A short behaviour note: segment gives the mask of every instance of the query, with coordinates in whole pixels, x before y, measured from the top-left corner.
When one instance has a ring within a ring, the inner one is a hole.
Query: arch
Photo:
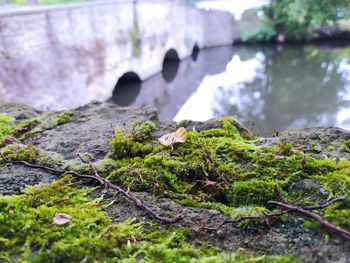
[[[172,48],[166,52],[164,59],[164,61],[180,61],[180,59],[178,55],[178,52],[174,49]]]
[[[140,78],[137,73],[131,71],[122,75],[119,79],[113,91],[112,100],[115,103],[120,106],[128,106],[132,104],[134,102],[138,95],[140,91],[142,82]]]
[[[193,47],[191,57],[193,61],[197,61],[200,50],[199,45],[198,47],[198,43],[195,43]]]
[[[176,50],[175,49],[171,49],[167,51],[164,57],[162,68],[162,75],[164,80],[168,83],[170,83],[175,77],[177,73],[179,67],[180,61],[180,59]]]

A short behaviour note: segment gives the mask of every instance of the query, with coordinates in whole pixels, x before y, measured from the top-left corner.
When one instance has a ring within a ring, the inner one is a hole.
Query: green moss
[[[229,190],[228,199],[229,203],[233,206],[237,207],[243,205],[266,205],[267,201],[276,199],[276,195],[274,191],[276,184],[275,182],[267,182],[262,180],[252,179],[251,180],[239,182],[235,182]]]
[[[20,160],[29,162],[33,162],[37,159],[39,155],[39,151],[37,148],[30,144],[26,146],[24,145],[15,144],[11,144],[1,150],[3,155],[9,160],[14,161]]]
[[[0,260],[6,262],[79,262],[83,260],[90,262],[96,261],[101,262],[221,262],[243,262],[251,260],[255,262],[270,262],[269,260],[276,262],[296,262],[294,258],[284,257],[254,257],[247,253],[225,254],[220,249],[199,243],[195,247],[187,241],[192,235],[190,230],[170,228],[163,230],[146,228],[140,224],[130,220],[117,224],[113,224],[106,214],[105,210],[106,206],[102,202],[102,198],[91,200],[87,196],[91,190],[87,189],[76,189],[72,183],[72,178],[67,177],[48,185],[27,187],[23,194],[4,197],[0,197]],[[64,213],[70,215],[71,219],[68,223],[61,225],[55,224],[53,220],[57,213]]]
[[[2,143],[6,138],[13,130],[13,127],[10,126],[11,123],[14,122],[14,118],[8,116],[4,114],[0,114],[0,143]]]
[[[350,153],[350,140],[345,141],[342,145],[341,148],[344,152],[346,152]]]
[[[116,159],[127,158],[139,156],[143,156],[152,152],[153,148],[154,147],[150,144],[143,144],[138,142],[134,142],[129,138],[125,136],[121,130],[116,130],[113,138],[110,142],[111,152],[111,156]]]
[[[27,132],[35,126],[37,122],[37,118],[22,121],[18,122],[13,118],[3,114],[0,114],[0,145],[4,145],[4,143],[9,136],[17,138],[21,136],[22,134]]]
[[[345,196],[349,195],[350,196],[349,192],[350,186],[350,170],[340,170],[340,171],[324,174],[326,175],[316,176],[315,178],[320,180],[323,184],[327,190],[330,195],[330,196],[334,197]]]
[[[276,199],[274,188],[278,186],[283,189],[287,199],[290,197],[287,190],[291,184],[305,178],[313,178],[321,181],[331,195],[340,195],[345,193],[348,186],[346,179],[348,175],[342,175],[350,169],[350,164],[346,161],[337,162],[331,159],[316,160],[293,149],[292,145],[283,141],[267,147],[254,146],[253,141],[245,139],[241,132],[242,128],[233,118],[225,118],[220,120],[223,128],[215,128],[198,132],[190,131],[186,142],[175,146],[173,150],[160,146],[158,142],[149,136],[150,132],[144,138],[145,142],[133,141],[120,131],[116,131],[116,135],[111,142],[111,158],[118,160],[114,165],[114,171],[107,177],[133,191],[147,191],[159,195],[171,197],[181,203],[198,207],[208,207],[212,205],[214,209],[227,214],[227,209],[222,207],[259,206],[265,207],[267,201]],[[305,199],[306,204],[310,201],[308,197],[309,193],[304,193]],[[294,201],[295,196],[291,192],[290,201]],[[177,195],[184,197],[185,201],[176,198]],[[222,178],[232,183],[229,187]]]
[[[336,151],[337,148],[336,145],[328,145],[327,148],[328,151]]]
[[[36,126],[34,129],[30,129],[21,135],[20,140],[23,141],[36,134],[41,133],[46,130],[50,130],[67,123],[70,121],[72,116],[73,116],[74,112],[73,110],[65,112],[64,112],[60,114],[56,114],[48,113],[41,116],[32,120],[28,120],[31,122],[35,121]]]
[[[349,197],[348,195],[348,199],[344,202],[333,205],[327,208],[322,212],[322,216],[327,220],[338,226],[339,226],[350,231],[350,219],[349,221],[350,215],[350,202]]]
[[[41,125],[39,125],[39,126],[35,132],[41,132],[45,130],[49,130],[65,124],[69,122],[74,113],[74,111],[67,111],[63,113],[51,115],[53,116],[48,115],[48,117],[43,119]]]
[[[171,149],[163,146],[151,135],[157,128],[153,121],[136,124],[129,135],[117,129],[110,143],[110,152],[106,158],[94,163],[98,171],[112,182],[132,191],[144,191],[160,196],[168,197],[184,205],[216,210],[232,219],[247,215],[261,215],[269,212],[266,206],[267,201],[276,199],[274,189],[277,185],[282,191],[288,201],[309,204],[309,193],[294,195],[289,191],[291,184],[305,178],[315,179],[320,181],[327,191],[329,198],[345,195],[349,197],[350,177],[350,162],[345,160],[338,161],[330,159],[318,160],[294,150],[291,144],[280,142],[271,146],[261,147],[254,145],[253,137],[236,121],[231,118],[219,119],[220,127],[201,131],[189,131],[187,141],[176,145]],[[99,260],[114,258],[122,259],[126,262],[134,262],[141,259],[145,262],[187,262],[191,259],[212,262],[226,258],[228,262],[233,262],[242,255],[230,255],[204,252],[200,249],[195,249],[186,242],[187,236],[180,231],[174,230],[180,239],[175,238],[171,232],[157,232],[160,236],[153,236],[140,225],[130,222],[116,226],[107,220],[102,207],[98,205],[97,218],[102,215],[102,223],[93,221],[90,214],[86,214],[88,226],[83,224],[83,217],[75,217],[76,209],[86,209],[85,204],[94,207],[86,197],[88,191],[75,189],[70,182],[65,181],[67,185],[59,187],[70,187],[71,193],[52,193],[51,199],[45,196],[38,197],[37,203],[42,199],[43,211],[52,217],[54,210],[74,215],[72,223],[76,228],[76,235],[72,237],[73,229],[63,238],[51,239],[50,235],[40,243],[28,232],[28,236],[19,238],[23,250],[11,248],[20,243],[5,243],[9,241],[14,242],[15,237],[0,239],[0,249],[3,244],[8,244],[5,258],[15,253],[21,260],[38,255],[38,261],[62,255],[62,261],[80,261],[85,255],[90,259],[93,251],[100,256]],[[89,173],[91,168],[77,159],[66,161],[61,155],[43,151],[31,145],[26,146],[13,144],[1,150],[10,160],[25,160],[30,162],[43,164],[51,167]],[[335,212],[333,206],[321,213],[333,223],[347,227],[346,219],[350,208],[345,204]],[[61,119],[50,116],[43,119],[54,118],[53,126],[44,121],[31,133],[66,123],[70,119],[66,116]],[[28,210],[40,218],[39,222],[43,222],[51,228],[38,237],[48,233],[57,233],[58,226],[51,226],[48,220],[40,221],[41,212],[39,206],[27,206]],[[76,200],[63,209],[60,202],[52,201],[58,199],[72,199]],[[72,249],[73,241],[82,246],[78,250],[80,258]],[[82,228],[100,226],[89,235]],[[23,206],[31,197],[31,193],[22,195]],[[112,229],[111,234],[103,237],[101,242],[101,232]],[[111,245],[104,248],[101,244],[107,241],[113,244],[121,244],[116,247]],[[131,235],[122,237],[113,231],[124,231]],[[249,227],[253,221],[243,222],[242,227]],[[267,263],[268,256],[255,260]],[[5,120],[5,126],[12,125],[12,120]],[[322,197],[316,201],[322,203],[327,197]],[[278,258],[276,262],[284,262],[285,258]],[[40,189],[28,188],[39,193]],[[98,245],[93,249],[93,242]]]
[[[142,142],[143,142],[149,139],[152,132],[156,130],[157,128],[156,124],[152,121],[146,121],[144,122],[135,124],[132,129],[131,137],[133,141]]]

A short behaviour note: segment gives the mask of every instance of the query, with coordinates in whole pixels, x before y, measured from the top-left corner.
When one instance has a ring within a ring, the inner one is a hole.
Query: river
[[[350,130],[350,51],[347,43],[335,43],[337,44],[319,46],[311,45],[302,46],[298,45],[256,45],[213,48],[202,50],[194,57],[185,60],[177,64],[173,62],[169,65],[165,65],[163,72],[145,81],[131,94],[129,89],[121,87],[115,92],[114,101],[120,104],[128,96],[128,105],[133,106],[150,105],[158,108],[160,120],[173,120],[178,121],[186,119],[200,121],[230,115],[241,121],[256,133],[267,137],[276,131],[283,131],[290,128],[301,128],[319,126],[336,126]]]

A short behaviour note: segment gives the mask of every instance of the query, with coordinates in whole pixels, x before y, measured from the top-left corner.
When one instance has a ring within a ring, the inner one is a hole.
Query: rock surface
[[[221,233],[206,233],[197,230],[194,240],[201,240],[217,246],[227,251],[235,251],[240,248],[259,254],[285,254],[298,256],[302,260],[306,262],[349,262],[350,254],[350,242],[345,242],[336,236],[326,242],[323,231],[304,228],[301,218],[291,216],[281,224],[275,224],[270,227],[262,226],[247,231],[227,225]],[[122,108],[109,104],[94,102],[74,110],[69,122],[34,135],[23,142],[27,144],[31,144],[43,150],[57,153],[63,156],[64,162],[74,159],[78,151],[91,153],[95,160],[103,159],[109,151],[109,141],[117,127],[126,133],[131,131],[134,124],[150,120],[157,121],[157,114],[153,109],[147,108],[134,109],[130,108]],[[327,158],[350,159],[350,153],[342,151],[342,144],[350,138],[350,132],[336,128],[312,128],[285,132],[276,138],[259,139],[254,144],[268,146],[280,141],[292,143],[294,148],[309,154],[319,159]],[[214,210],[184,206],[168,198],[158,197],[146,192],[141,192],[135,194],[157,212],[163,215],[183,214],[184,218],[174,226],[198,230],[199,225],[203,223],[208,226],[214,226],[219,224],[227,218],[218,211]],[[22,190],[25,185],[34,185],[51,182],[59,176],[41,170],[14,164],[0,164],[0,194],[6,195],[17,194]],[[151,220],[146,213],[121,196],[108,193],[107,199],[115,202],[108,207],[108,213],[114,222],[121,222],[129,218],[135,218],[141,222]],[[325,199],[328,195],[327,190],[323,188],[319,181],[311,179],[303,179],[290,185],[291,191],[310,192],[311,195]],[[37,117],[39,113],[27,106],[11,104],[0,105],[0,111],[16,118],[23,119]],[[199,131],[212,129],[221,126],[215,121],[209,121],[204,123],[188,122],[182,124],[189,130],[195,129]],[[158,137],[175,129],[177,124],[171,123],[161,123],[154,136]]]
[[[147,107],[134,109],[128,109],[116,107],[112,104],[103,104],[94,102],[75,110],[69,122],[54,129],[44,131],[36,136],[29,138],[25,143],[34,145],[42,149],[62,154],[68,159],[75,159],[77,151],[84,152],[88,152],[92,154],[98,159],[103,158],[109,150],[108,142],[108,138],[111,138],[115,129],[120,129],[127,133],[130,131],[133,124],[149,120],[157,120],[157,115],[155,110]]]

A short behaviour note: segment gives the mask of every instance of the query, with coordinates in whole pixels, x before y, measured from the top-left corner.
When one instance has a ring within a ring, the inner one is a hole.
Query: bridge
[[[133,80],[142,81],[162,71],[164,61],[181,60],[190,56],[194,50],[216,46],[232,44],[234,39],[233,18],[231,14],[220,11],[207,11],[198,9],[173,1],[158,0],[130,1],[122,0],[52,6],[37,6],[18,8],[6,8],[0,11],[0,97],[7,100],[17,100],[40,109],[47,107],[53,110],[78,106],[93,100],[105,100],[111,97],[114,90],[118,83]]]

